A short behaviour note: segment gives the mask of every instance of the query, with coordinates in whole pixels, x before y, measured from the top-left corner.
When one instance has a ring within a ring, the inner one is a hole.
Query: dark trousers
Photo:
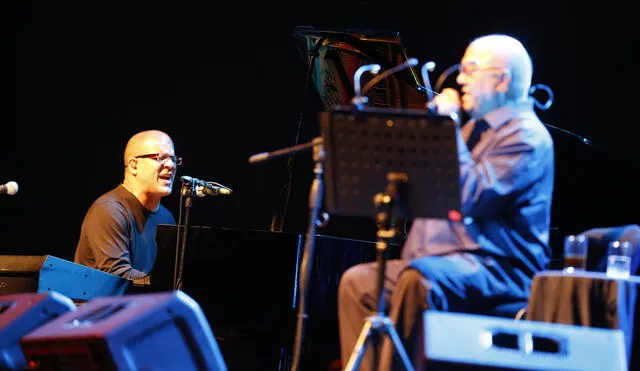
[[[421,370],[424,366],[424,358],[422,352],[424,348],[424,332],[423,315],[425,310],[440,310],[458,312],[475,312],[479,308],[498,304],[514,300],[524,300],[528,297],[531,280],[531,275],[525,273],[505,259],[488,257],[466,252],[462,252],[441,256],[427,256],[412,261],[400,260],[391,260],[386,263],[385,282],[383,294],[385,298],[385,309],[395,325],[404,347],[416,370]],[[376,281],[377,267],[376,263],[367,263],[354,266],[343,273],[340,281],[338,297],[338,315],[340,331],[341,358],[344,366],[348,362],[366,319],[376,308]],[[380,353],[379,370],[402,369],[401,364],[393,358],[394,350],[389,338],[385,337]],[[373,370],[373,353],[369,345],[359,370]]]

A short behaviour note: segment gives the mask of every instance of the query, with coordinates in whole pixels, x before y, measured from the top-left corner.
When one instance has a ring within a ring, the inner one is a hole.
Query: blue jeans
[[[510,261],[504,258],[484,256],[474,252],[459,252],[441,256],[427,256],[410,261],[404,260],[389,260],[386,265],[384,286],[385,310],[393,322],[405,349],[416,370],[423,368],[424,328],[422,321],[423,312],[427,309],[460,312],[477,312],[478,308],[487,307],[515,300],[527,300],[532,277]],[[376,276],[378,267],[376,263],[367,263],[354,266],[343,273],[340,282],[338,295],[338,315],[340,331],[341,358],[344,366],[349,360],[366,319],[376,308]],[[394,350],[389,339],[385,339],[380,354],[380,370],[388,370],[392,368]],[[373,353],[368,348],[359,370],[373,370]],[[394,366],[400,366],[396,360]]]

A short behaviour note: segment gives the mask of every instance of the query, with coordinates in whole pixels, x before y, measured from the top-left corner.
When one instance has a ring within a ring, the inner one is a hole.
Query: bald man
[[[176,156],[172,139],[165,133],[155,129],[134,134],[129,140],[124,151],[124,181],[116,187],[95,200],[84,217],[74,259],[77,263],[107,272],[134,281],[144,280],[153,267],[157,250],[155,238],[158,224],[176,224],[174,216],[161,203],[161,199],[170,194],[177,169],[181,162],[181,158]]]
[[[421,319],[425,310],[434,310],[475,313],[499,304],[516,300],[527,300],[533,275],[547,266],[550,260],[549,234],[554,172],[554,155],[552,138],[533,110],[533,102],[529,94],[533,70],[531,58],[523,45],[513,37],[496,34],[477,38],[469,44],[462,58],[457,79],[460,89],[448,89],[433,99],[439,113],[446,114],[463,110],[470,119],[458,129],[458,154],[460,166],[462,211],[465,222],[424,219],[415,219],[401,253],[401,259],[387,262],[384,297],[389,304],[389,316],[393,322],[415,370],[423,369],[425,361],[423,354],[424,327]],[[375,309],[376,290],[376,264],[361,264],[350,268],[342,275],[339,288],[338,307],[342,364],[346,365],[352,353],[366,317]],[[402,369],[397,361],[391,366],[393,349],[387,338],[381,351],[380,370]],[[372,353],[369,349],[361,365],[360,370],[374,370]]]

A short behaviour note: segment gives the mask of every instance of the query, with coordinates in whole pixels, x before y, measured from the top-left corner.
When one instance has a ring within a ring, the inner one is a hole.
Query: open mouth
[[[170,183],[171,182],[173,177],[172,174],[164,174],[159,176],[159,179],[164,181],[168,183]]]

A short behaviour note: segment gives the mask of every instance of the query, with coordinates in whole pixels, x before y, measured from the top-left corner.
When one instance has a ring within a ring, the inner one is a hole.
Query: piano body
[[[182,289],[199,303],[210,324],[227,363],[231,369],[254,370],[288,370],[292,359],[298,301],[301,264],[306,235],[299,233],[276,232],[203,226],[192,226],[187,230]],[[305,346],[303,357],[304,369],[313,369],[314,364],[324,371],[331,360],[339,358],[337,314],[337,289],[340,276],[347,268],[362,262],[375,261],[375,242],[320,235],[316,235],[315,248],[308,292]],[[171,291],[173,284],[178,225],[160,225],[157,233],[158,256],[151,274],[151,291]],[[400,245],[390,245],[390,257],[398,257]]]

